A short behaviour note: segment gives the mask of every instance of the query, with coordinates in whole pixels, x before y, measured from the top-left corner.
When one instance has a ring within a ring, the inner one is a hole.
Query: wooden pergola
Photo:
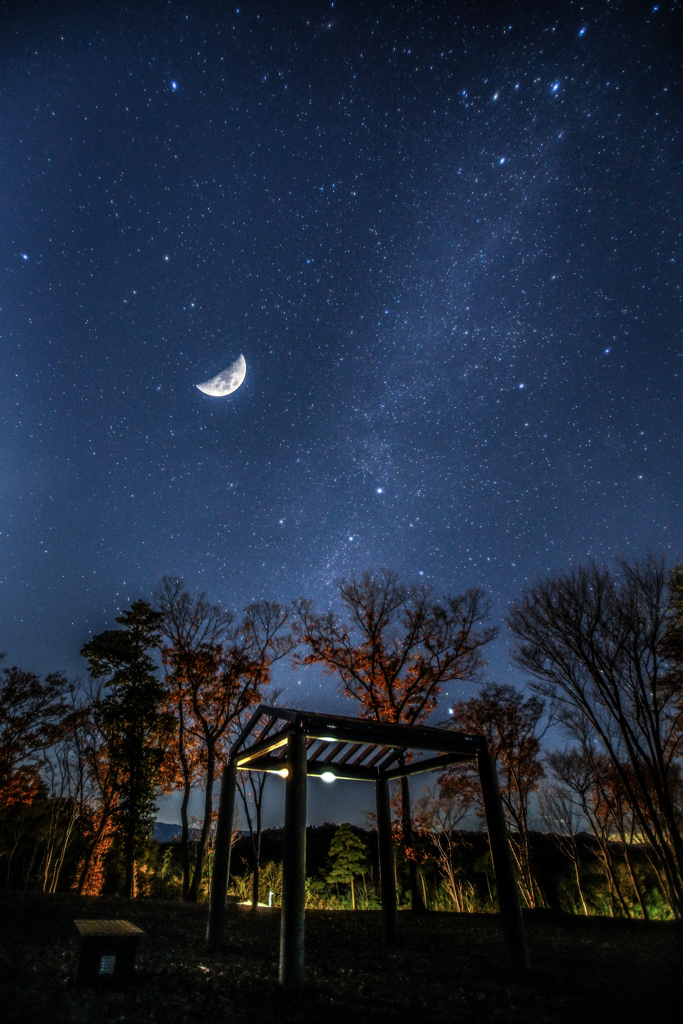
[[[213,948],[224,939],[226,895],[228,888],[237,770],[275,772],[285,777],[285,826],[279,979],[283,985],[300,985],[304,977],[304,940],[307,776],[374,782],[376,798],[381,892],[385,937],[391,944],[397,937],[397,907],[389,789],[389,781],[443,768],[458,762],[476,761],[479,775],[504,933],[516,967],[527,971],[529,963],[520,906],[495,765],[483,737],[422,726],[389,723],[260,705],[230,750],[222,777],[206,943]]]

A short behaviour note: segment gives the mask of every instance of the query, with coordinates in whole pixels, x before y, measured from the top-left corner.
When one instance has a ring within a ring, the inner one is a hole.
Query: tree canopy
[[[104,631],[85,644],[81,652],[88,661],[93,679],[106,678],[108,690],[95,707],[95,716],[104,736],[119,798],[115,813],[122,833],[126,867],[125,890],[128,895],[135,896],[135,859],[153,828],[156,813],[155,794],[160,768],[174,723],[172,716],[161,709],[165,691],[156,677],[155,664],[148,652],[159,645],[161,616],[145,601],[137,600],[116,619],[124,628]]]

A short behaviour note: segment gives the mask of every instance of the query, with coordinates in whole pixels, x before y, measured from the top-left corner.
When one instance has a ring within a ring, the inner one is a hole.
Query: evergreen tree
[[[95,710],[96,719],[105,737],[118,795],[116,821],[123,845],[125,864],[125,895],[135,896],[135,861],[151,832],[156,811],[155,792],[166,744],[174,727],[173,717],[159,710],[165,694],[155,674],[155,665],[148,652],[158,645],[160,638],[159,625],[161,617],[145,600],[137,600],[116,619],[123,629],[103,631],[82,647],[81,654],[88,660],[93,678],[107,677],[108,693],[99,701]]]
[[[356,910],[354,883],[354,878],[365,873],[368,862],[368,854],[366,845],[352,830],[350,824],[343,823],[333,837],[330,847],[328,857],[329,868],[326,878],[329,883],[350,884],[351,889],[352,909]]]

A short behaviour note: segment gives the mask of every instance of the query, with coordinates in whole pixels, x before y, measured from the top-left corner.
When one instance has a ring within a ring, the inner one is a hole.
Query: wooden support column
[[[235,804],[236,778],[236,767],[234,761],[229,761],[224,768],[222,774],[219,808],[216,830],[213,867],[210,896],[209,913],[206,936],[206,944],[208,948],[217,948],[224,940],[226,896],[229,882],[230,863]]]
[[[529,970],[530,965],[520,904],[496,769],[495,759],[487,752],[480,752],[477,757],[484,806],[504,934],[514,963],[518,970],[525,972]]]
[[[394,944],[397,940],[397,907],[393,841],[392,840],[389,784],[386,776],[380,774],[375,783],[381,893],[385,939],[388,944]]]
[[[304,979],[304,928],[305,906],[306,849],[307,750],[305,734],[300,730],[291,734],[288,740],[285,800],[285,827],[283,873],[283,898],[281,915],[279,982],[288,987],[300,986]]]

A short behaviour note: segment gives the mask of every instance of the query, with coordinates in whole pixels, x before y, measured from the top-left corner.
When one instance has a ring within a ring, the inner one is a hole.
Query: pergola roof
[[[286,773],[287,740],[293,732],[304,733],[307,739],[307,774],[314,776],[328,774],[340,779],[375,781],[381,777],[389,780],[444,767],[457,762],[475,759],[479,753],[487,751],[484,737],[423,726],[406,725],[259,705],[229,752],[238,769]]]

